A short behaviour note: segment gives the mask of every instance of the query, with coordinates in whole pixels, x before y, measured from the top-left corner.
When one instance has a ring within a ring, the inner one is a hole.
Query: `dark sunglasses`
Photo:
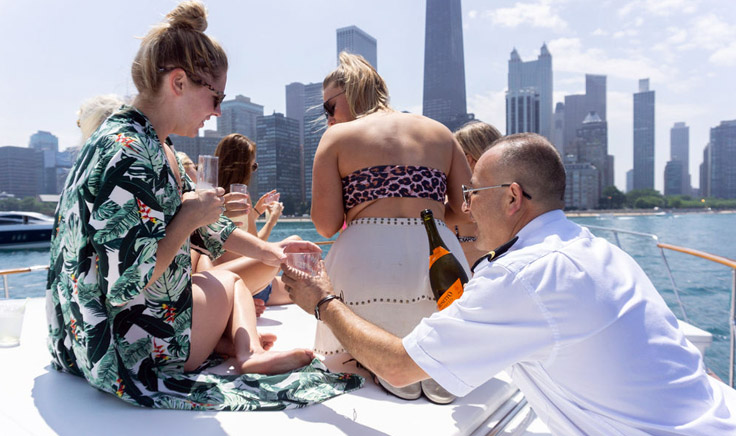
[[[258,167],[259,167],[257,162],[254,162],[252,165],[252,170],[253,172],[257,171]]]
[[[506,183],[497,185],[490,186],[477,188],[473,188],[462,184],[462,192],[464,201],[466,205],[470,205],[470,198],[472,194],[477,191],[485,190],[489,189],[505,187],[510,187],[512,183]],[[522,187],[522,195],[531,201],[532,196],[525,192]]]
[[[334,111],[336,106],[336,102],[330,105],[330,101],[334,99],[340,95],[345,93],[345,91],[343,91],[337,94],[336,94],[325,101],[324,100],[323,106],[323,110],[324,108],[326,118],[333,117],[334,117]]]
[[[183,68],[179,67],[168,67],[166,68],[160,68],[157,70],[161,73],[171,71],[176,68],[181,68],[186,74],[189,79],[194,83],[200,86],[208,88],[213,94],[213,110],[216,110],[225,98],[226,94],[222,92],[217,90],[211,85],[197,76]]]

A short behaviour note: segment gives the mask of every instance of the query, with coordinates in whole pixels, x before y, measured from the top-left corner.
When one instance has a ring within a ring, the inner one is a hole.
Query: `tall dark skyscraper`
[[[710,162],[709,178],[710,196],[718,198],[732,199],[736,197],[736,120],[722,121],[719,126],[711,128],[710,133]]]
[[[462,17],[461,4],[460,0],[427,0],[426,5],[425,40],[424,75],[423,114],[442,123],[452,130],[460,126],[470,119],[472,115],[467,114],[464,64]]]
[[[9,146],[0,147],[0,192],[4,192],[15,195],[17,197],[32,197],[43,193],[43,189],[44,155],[42,150],[32,148]]]
[[[538,133],[553,142],[553,120],[552,116],[553,96],[553,85],[552,58],[545,44],[541,47],[538,59],[534,61],[523,62],[515,48],[512,52],[508,64],[508,89],[506,95],[506,134],[529,132]]]
[[[345,51],[363,56],[377,71],[377,42],[375,38],[356,26],[350,26],[337,29],[336,33],[338,64],[340,52]]]
[[[639,92],[634,94],[633,99],[633,177],[633,189],[654,189],[655,143],[655,92],[649,89],[649,79],[640,79],[639,84]]]
[[[289,209],[287,213],[293,213],[293,207],[301,201],[301,180],[299,144],[299,124],[297,120],[285,117],[279,113],[267,116],[261,116],[257,118],[257,148],[259,167],[256,173],[258,180],[258,193],[251,195],[256,199],[272,189],[277,189],[281,194],[281,199],[284,203],[285,210]]]
[[[304,100],[305,110],[303,122],[304,142],[303,148],[304,168],[304,177],[305,195],[307,200],[311,202],[312,173],[314,157],[321,138],[325,131],[327,126],[323,108],[322,89],[322,82],[317,82],[304,85]]]

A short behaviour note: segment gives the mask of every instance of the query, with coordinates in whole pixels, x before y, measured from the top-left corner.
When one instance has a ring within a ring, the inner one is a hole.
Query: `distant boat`
[[[0,211],[0,249],[46,248],[50,246],[50,242],[53,225],[53,218],[36,212],[10,211]]]

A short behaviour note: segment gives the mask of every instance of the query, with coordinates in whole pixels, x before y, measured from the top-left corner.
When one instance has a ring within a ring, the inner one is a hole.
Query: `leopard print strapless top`
[[[441,202],[444,202],[447,189],[447,177],[441,170],[421,166],[401,165],[379,165],[358,170],[342,178],[343,203],[346,211],[363,202],[384,198],[396,197],[427,198]]]

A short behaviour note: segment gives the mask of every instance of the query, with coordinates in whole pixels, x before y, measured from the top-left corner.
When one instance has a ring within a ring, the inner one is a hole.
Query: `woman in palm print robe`
[[[49,323],[49,346],[55,368],[84,377],[93,386],[139,406],[168,408],[236,410],[277,409],[304,406],[359,387],[363,381],[356,376],[328,373],[309,350],[266,352],[274,337],[259,338],[255,328],[255,313],[249,291],[238,277],[225,271],[191,275],[190,243],[215,258],[226,249],[258,258],[272,265],[279,264],[288,245],[310,249],[307,242],[268,244],[235,229],[232,222],[221,215],[222,190],[196,193],[166,140],[170,133],[194,136],[207,118],[218,115],[226,80],[227,58],[219,45],[203,33],[207,21],[203,5],[184,2],[167,16],[167,22],[152,30],[144,40],[133,67],[133,78],[140,93],[132,105],[110,116],[85,144],[69,176],[57,210],[47,294],[47,312]],[[219,376],[196,371],[218,345],[236,356],[239,371],[252,375]]]

